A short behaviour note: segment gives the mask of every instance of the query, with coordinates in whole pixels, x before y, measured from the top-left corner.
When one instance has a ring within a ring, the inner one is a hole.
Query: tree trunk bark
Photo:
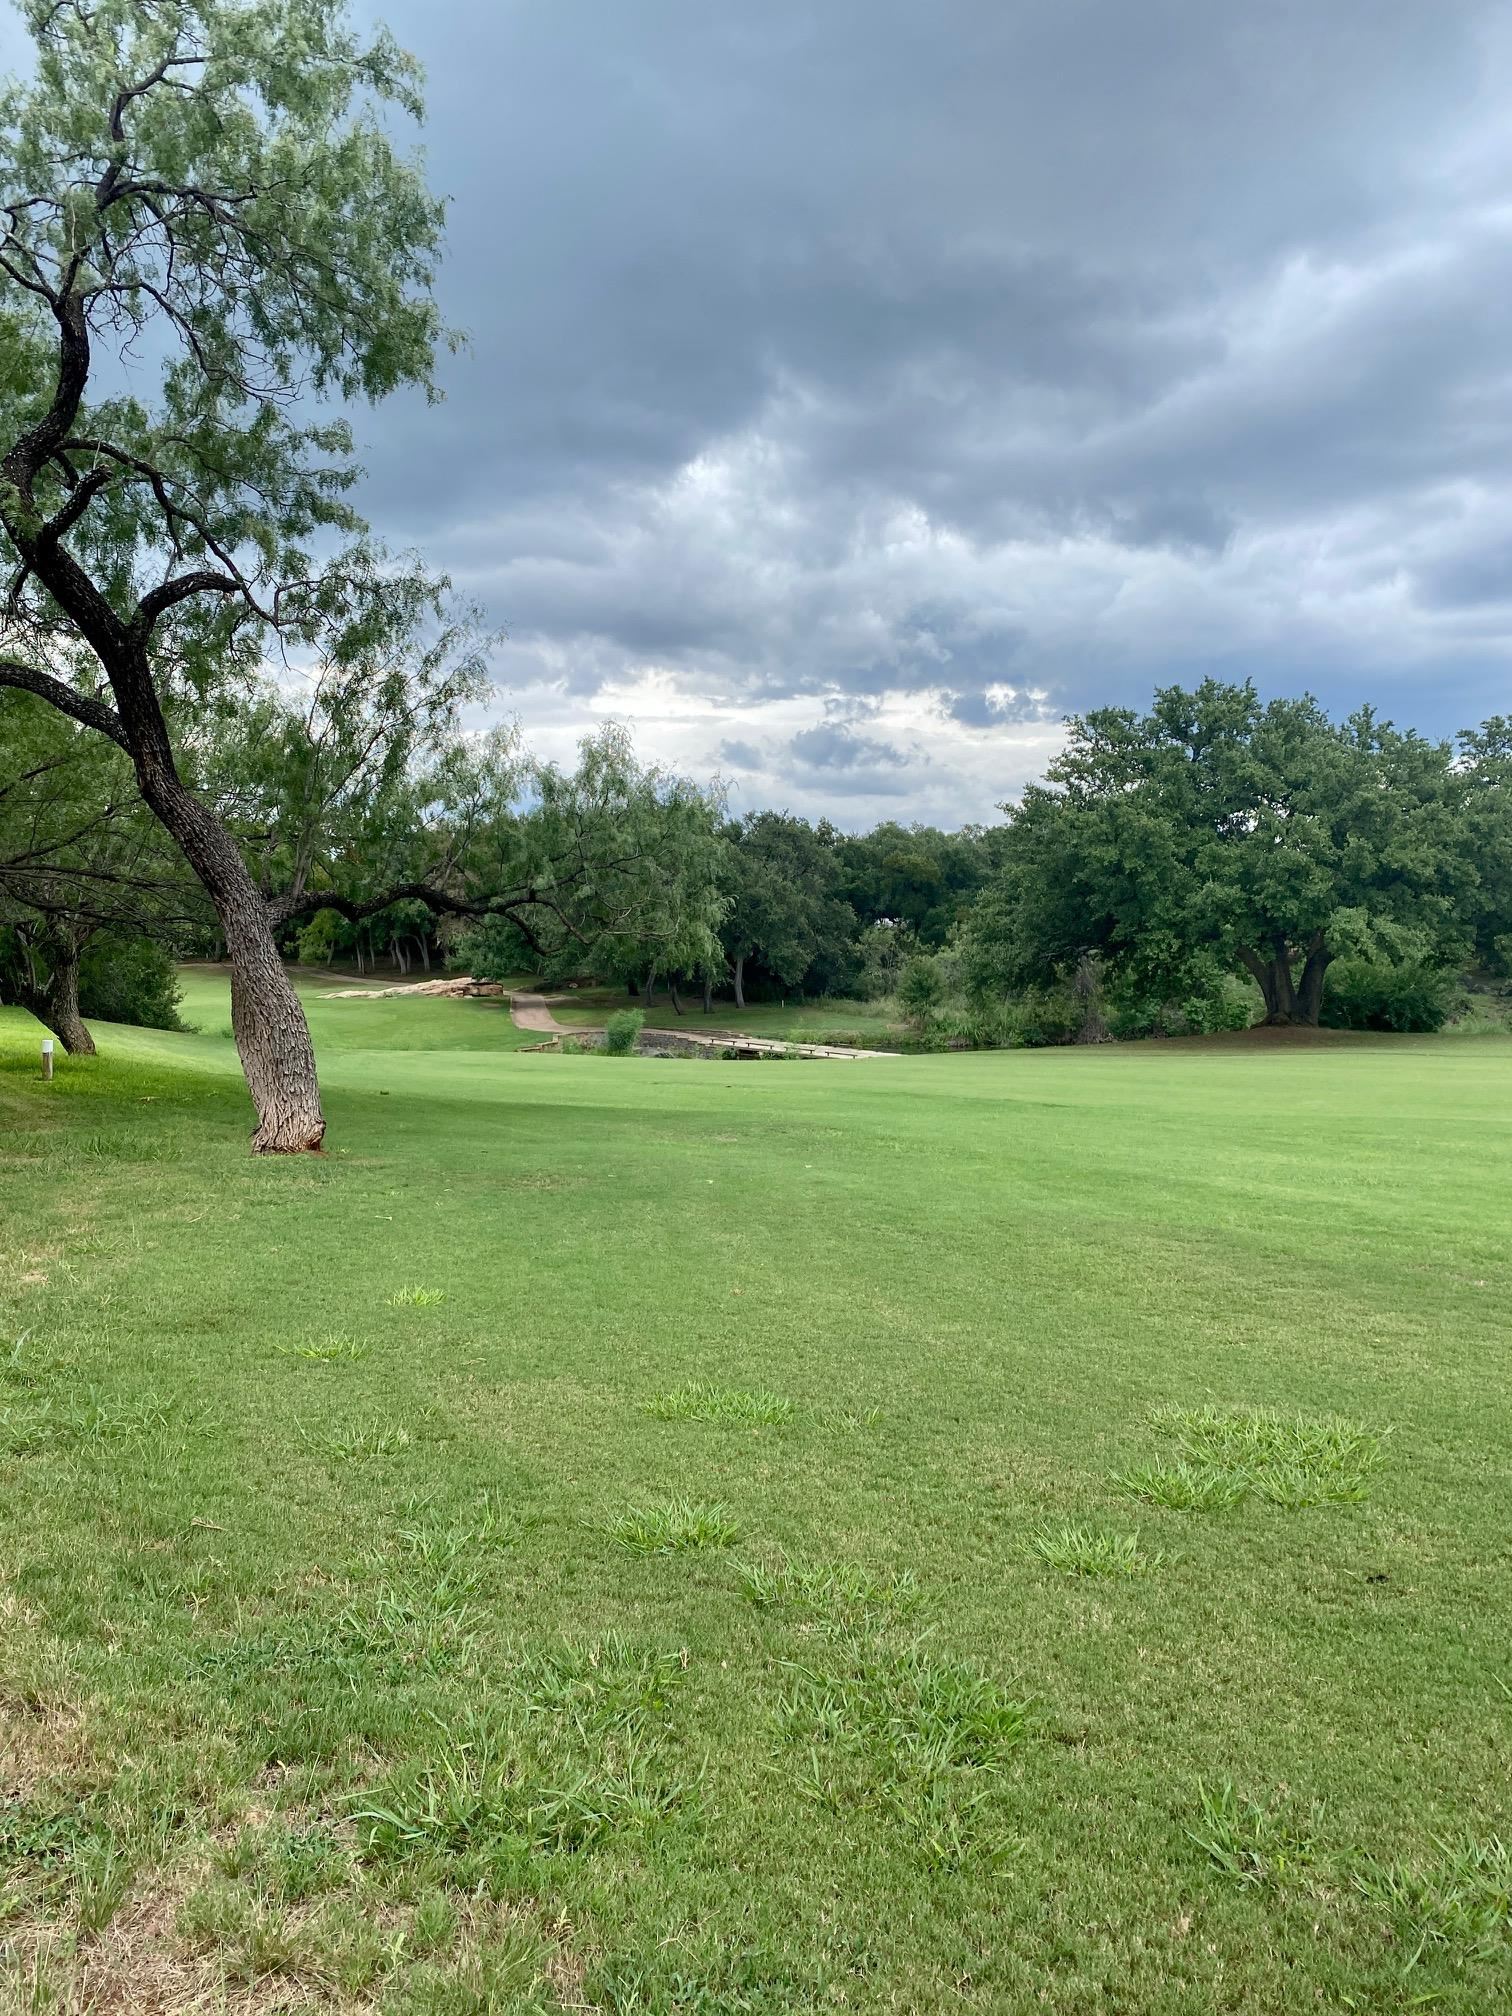
[[[647,972],[643,985],[641,997],[643,1006],[650,1008],[654,999],[655,969],[653,965]]]
[[[1081,1005],[1082,1021],[1075,1040],[1079,1044],[1101,1044],[1112,1040],[1102,1009],[1102,991],[1098,962],[1092,955],[1084,953],[1079,960],[1074,981],[1074,991]]]
[[[1319,933],[1310,941],[1300,984],[1294,980],[1290,950],[1282,939],[1273,940],[1269,959],[1251,947],[1240,947],[1239,957],[1261,989],[1266,1011],[1262,1026],[1288,1027],[1293,1026],[1318,1027],[1324,978],[1331,957]]]
[[[703,1012],[707,1015],[712,1014],[713,998],[713,978],[711,973],[706,971],[704,975],[703,994]]]
[[[1301,980],[1296,991],[1296,1008],[1298,1020],[1306,1026],[1315,1027],[1319,1026],[1326,970],[1333,956],[1323,944],[1320,933],[1309,945]]]
[[[671,1002],[675,1012],[681,1017],[683,1011],[679,999],[676,976],[669,976],[668,985]]]
[[[735,1007],[744,1012],[746,1005],[743,990],[743,977],[744,955],[738,955],[734,962],[733,975]]]
[[[17,980],[13,988],[18,1003],[59,1039],[68,1055],[95,1055],[96,1046],[78,1008],[79,947],[46,940],[46,951],[56,954],[45,981],[35,979],[36,966],[29,961],[33,978]]]
[[[424,970],[427,975],[431,972],[431,962],[427,938],[422,936],[419,941]]]
[[[175,778],[138,770],[144,798],[179,846],[217,910],[231,965],[232,1028],[258,1123],[251,1138],[254,1153],[294,1153],[319,1149],[325,1128],[312,1045],[304,1013],[280,959],[266,907],[230,836],[204,805]]]
[[[80,955],[78,948],[71,948],[62,952],[51,974],[46,993],[46,1013],[40,1017],[62,1042],[66,1053],[73,1055],[94,1055],[96,1046],[79,1010],[78,988]]]

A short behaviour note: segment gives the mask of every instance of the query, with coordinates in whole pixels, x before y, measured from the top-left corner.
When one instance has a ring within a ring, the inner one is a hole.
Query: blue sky
[[[375,9],[428,68],[430,179],[452,202],[443,305],[471,342],[446,368],[446,405],[398,402],[361,417],[368,512],[389,540],[419,546],[509,630],[495,662],[500,698],[535,747],[559,754],[608,713],[633,721],[645,752],[727,781],[736,805],[775,803],[861,825],[877,818],[979,819],[1050,758],[1064,713],[1214,672],[1349,708],[1369,698],[1400,721],[1445,734],[1512,702],[1512,9],[1486,0],[1138,0],[397,0]]]

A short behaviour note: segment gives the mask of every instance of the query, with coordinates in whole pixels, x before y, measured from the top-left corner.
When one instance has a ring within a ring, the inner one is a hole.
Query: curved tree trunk
[[[707,1015],[712,1013],[713,1003],[713,977],[711,972],[706,969],[703,978],[703,1012]]]
[[[7,665],[7,684],[27,686],[69,715],[116,741],[131,757],[143,799],[175,840],[215,908],[230,959],[233,1031],[258,1120],[251,1144],[257,1152],[293,1152],[320,1147],[324,1128],[308,1025],[280,960],[267,909],[230,833],[181,780],[153,672],[151,644],[155,625],[168,610],[205,588],[234,593],[236,575],[192,569],[143,596],[128,618],[62,541],[106,480],[98,469],[78,479],[69,501],[44,525],[37,517],[34,488],[38,473],[60,451],[78,415],[90,374],[90,334],[85,294],[70,281],[66,293],[48,296],[58,328],[57,378],[49,407],[5,451],[0,514],[26,568],[47,589],[102,667],[115,699],[115,710],[30,667]],[[115,182],[118,162],[95,195]]]
[[[46,980],[18,979],[12,987],[18,1003],[61,1042],[66,1053],[73,1055],[94,1055],[96,1046],[79,1010],[78,992],[80,947],[71,942],[63,943],[49,939],[46,948],[52,960]]]
[[[65,1051],[72,1055],[94,1055],[96,1046],[80,1012],[78,991],[80,950],[71,946],[60,952],[58,963],[54,967],[44,996],[45,1012],[38,1015],[63,1044]]]
[[[231,966],[232,1028],[258,1123],[251,1140],[254,1153],[295,1153],[320,1148],[325,1128],[312,1045],[305,1015],[280,959],[267,909],[232,839],[206,807],[179,780],[138,764],[144,798],[180,847],[217,911]]]
[[[643,985],[641,997],[643,1006],[650,1008],[653,1002],[656,973],[654,964],[647,971]]]
[[[743,979],[744,955],[738,955],[735,959],[733,968],[734,1000],[737,1009],[744,1011],[746,1006],[743,990]]]

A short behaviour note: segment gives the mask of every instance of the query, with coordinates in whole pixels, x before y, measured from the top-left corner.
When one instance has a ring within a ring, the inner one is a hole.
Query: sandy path
[[[748,1051],[788,1053],[811,1057],[842,1059],[871,1059],[891,1056],[897,1053],[867,1049],[772,1040],[726,1031],[708,1033],[679,1028],[654,1032],[667,1035],[711,1049],[738,1048]],[[515,992],[510,998],[511,1018],[517,1027],[534,1033],[568,1035],[598,1033],[585,1027],[572,1029],[560,1023],[553,1014],[548,998],[540,994]]]
[[[510,1014],[515,1026],[525,1030],[550,1034],[571,1033],[555,1018],[544,996],[530,993],[515,992],[510,995]]]

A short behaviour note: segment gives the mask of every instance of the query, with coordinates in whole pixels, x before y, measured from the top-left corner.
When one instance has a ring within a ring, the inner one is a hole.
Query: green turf
[[[1506,2008],[1512,1699],[1507,1230],[1512,1221],[1512,1042],[1494,1038],[1125,1048],[832,1063],[736,1063],[512,1054],[508,1020],[487,1002],[311,1002],[332,1130],[325,1158],[250,1160],[248,1109],[224,1038],[101,1029],[101,1056],[37,1081],[35,1024],[0,1014],[0,2007],[384,2010],[1267,2012]],[[1240,1480],[1204,1511],[1134,1495],[1132,1473]],[[187,1012],[213,1028],[222,1010],[197,978]]]
[[[304,972],[297,980],[318,1051],[372,1056],[428,1049],[483,1051],[510,1050],[542,1042],[541,1035],[517,1030],[510,1020],[506,1001],[498,998],[459,999],[419,996],[341,998],[355,989],[411,985],[416,980],[385,976],[369,979]],[[216,1040],[215,1060],[227,1064],[231,1018],[229,981],[224,968],[185,967],[181,974],[180,1018],[188,1028]]]

